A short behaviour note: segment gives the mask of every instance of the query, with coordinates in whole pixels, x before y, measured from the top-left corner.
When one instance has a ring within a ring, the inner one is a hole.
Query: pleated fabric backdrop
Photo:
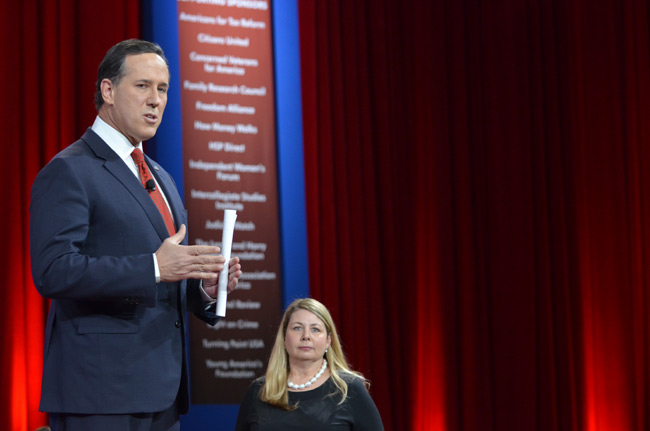
[[[650,206],[650,65],[648,2],[513,0],[418,1],[414,0],[300,0],[300,14],[309,248],[312,294],[334,310],[351,363],[373,380],[372,391],[388,430],[494,430],[648,430],[650,336],[648,287]]]

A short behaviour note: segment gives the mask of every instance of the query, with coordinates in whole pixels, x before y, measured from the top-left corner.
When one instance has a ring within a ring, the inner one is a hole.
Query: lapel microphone
[[[152,179],[150,179],[146,181],[145,187],[147,191],[151,193],[151,192],[155,191],[156,187],[155,186],[155,181]]]

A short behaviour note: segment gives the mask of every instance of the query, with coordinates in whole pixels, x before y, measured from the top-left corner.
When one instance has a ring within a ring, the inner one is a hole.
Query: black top
[[[240,431],[292,431],[307,430],[311,431],[348,430],[379,431],[384,430],[380,415],[373,401],[361,380],[346,374],[342,376],[348,384],[348,393],[344,402],[339,405],[340,395],[331,377],[321,386],[310,391],[294,392],[289,391],[289,404],[292,405],[298,402],[297,410],[285,411],[260,400],[259,395],[264,378],[254,381],[248,390],[240,407],[235,430]],[[337,395],[331,396],[332,392]]]

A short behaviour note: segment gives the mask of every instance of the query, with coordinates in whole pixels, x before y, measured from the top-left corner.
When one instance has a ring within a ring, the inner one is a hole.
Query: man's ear
[[[111,80],[105,77],[100,84],[101,94],[103,99],[105,103],[109,105],[113,105],[114,99],[114,90],[115,88]]]

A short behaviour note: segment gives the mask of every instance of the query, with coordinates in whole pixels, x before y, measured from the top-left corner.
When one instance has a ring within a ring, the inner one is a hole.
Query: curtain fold
[[[0,428],[15,431],[30,431],[47,423],[47,415],[38,412],[43,356],[44,331],[48,305],[33,287],[29,259],[29,198],[32,181],[40,169],[52,156],[75,140],[90,126],[95,115],[93,96],[98,63],[112,44],[129,37],[139,37],[139,2],[102,0],[96,1],[66,0],[55,2],[39,0],[25,0],[18,2],[2,2],[0,17],[0,42],[5,61],[0,71],[0,80],[4,85],[5,100],[0,106],[0,119],[5,140],[0,175],[8,192],[0,213],[6,241],[0,255],[2,281],[5,291],[0,314],[3,328],[1,370],[0,381],[4,382],[0,391]]]
[[[352,364],[373,381],[372,392],[388,429],[448,430],[649,430],[648,405],[649,304],[647,290],[649,204],[650,58],[647,2],[523,1],[518,0],[433,2],[411,0],[329,1],[300,0],[300,16],[309,257],[312,294],[332,309]]]

